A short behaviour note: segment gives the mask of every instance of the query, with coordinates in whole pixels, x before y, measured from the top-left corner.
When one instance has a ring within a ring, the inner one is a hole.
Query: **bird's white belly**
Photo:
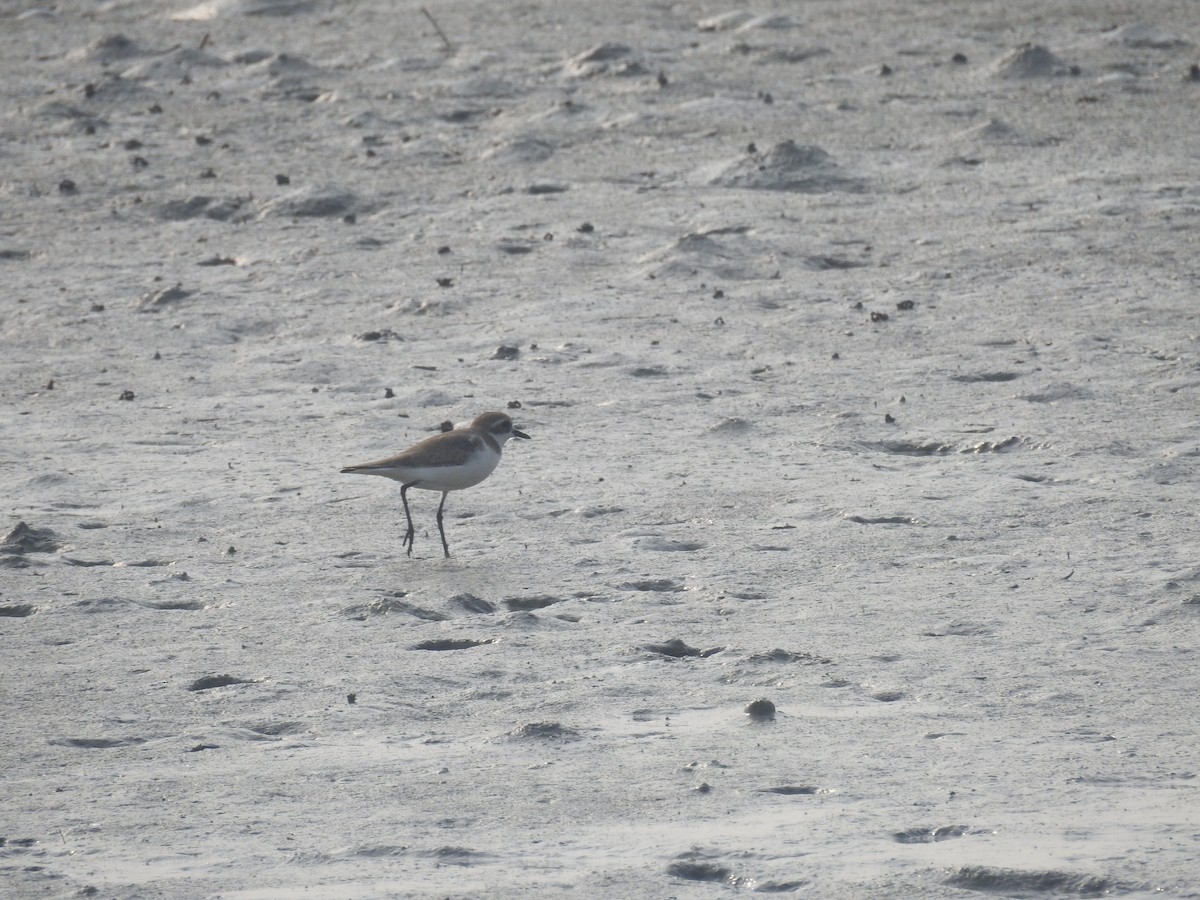
[[[496,468],[500,458],[499,454],[482,451],[474,454],[462,464],[453,466],[405,467],[396,469],[388,473],[389,477],[418,489],[441,491],[461,490],[478,484],[488,477]]]

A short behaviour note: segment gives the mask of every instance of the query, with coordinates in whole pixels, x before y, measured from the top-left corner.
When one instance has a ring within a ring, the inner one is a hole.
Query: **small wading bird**
[[[409,488],[443,492],[437,512],[437,522],[445,556],[450,557],[443,525],[443,508],[449,491],[465,489],[480,483],[494,471],[500,460],[502,447],[510,437],[529,439],[528,435],[514,427],[512,419],[503,412],[486,412],[477,416],[469,425],[426,438],[396,456],[369,463],[347,466],[341,472],[379,475],[402,483],[401,496],[407,520],[407,530],[401,546],[407,546],[407,556],[412,556],[415,531],[406,495]]]

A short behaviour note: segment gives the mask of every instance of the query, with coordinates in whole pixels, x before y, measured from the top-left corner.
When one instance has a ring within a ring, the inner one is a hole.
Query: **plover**
[[[407,520],[407,530],[401,546],[407,546],[407,555],[411,558],[415,531],[406,496],[409,487],[443,492],[437,513],[437,522],[445,556],[450,556],[443,525],[443,508],[449,491],[465,489],[480,483],[494,471],[500,460],[502,447],[510,437],[529,439],[528,435],[514,427],[512,419],[503,412],[486,412],[475,417],[469,425],[426,438],[396,456],[373,462],[345,467],[340,472],[380,475],[402,483],[401,496]]]

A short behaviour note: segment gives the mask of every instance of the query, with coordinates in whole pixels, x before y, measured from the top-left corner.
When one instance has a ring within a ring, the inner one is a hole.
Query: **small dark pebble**
[[[756,881],[755,886],[753,890],[758,893],[773,894],[780,894],[797,892],[809,883],[804,880],[777,881],[768,879],[766,880]]]
[[[394,390],[390,388],[385,388],[384,397],[386,399],[391,399],[395,397]]]
[[[202,179],[213,179],[217,178],[215,171],[211,168],[207,168],[200,173],[199,177]]]
[[[713,294],[713,299],[724,299],[725,295],[724,291],[720,289],[716,289]]]
[[[446,288],[453,286],[454,282],[453,278],[447,277],[437,277],[436,282],[439,287]]]
[[[68,179],[64,179],[59,182],[58,187],[59,192],[65,194],[72,194],[77,192],[77,184],[72,180]]]
[[[594,232],[594,227],[591,223],[585,222],[578,227],[577,230],[579,233],[583,233],[588,234]]]
[[[357,698],[356,693],[348,693],[346,699],[348,704],[352,705],[356,704]]]
[[[773,702],[767,699],[758,699],[750,703],[746,706],[744,711],[752,719],[758,721],[764,721],[775,719],[776,708]]]
[[[1185,76],[1185,80],[1191,82],[1200,82],[1200,64],[1192,64],[1189,69],[1188,73]]]
[[[283,186],[290,185],[290,177],[285,174],[275,174],[275,181],[278,186]]]
[[[446,255],[452,253],[452,249],[448,246],[443,245],[438,248],[437,253],[440,255]]]
[[[356,224],[357,218],[355,214],[351,213],[343,216],[343,222],[346,224]]]
[[[252,683],[247,679],[226,674],[215,675],[207,676],[196,679],[188,685],[187,690],[194,692],[204,691],[228,686]]]
[[[129,390],[124,390],[119,397],[119,400],[124,401],[131,401],[135,399],[135,395],[133,391]]]
[[[890,413],[885,414],[885,423],[890,424],[895,424],[896,420]]]
[[[901,311],[912,311],[915,307],[915,303],[911,300],[904,300],[896,303],[896,308]]]
[[[55,385],[54,379],[50,379],[47,384],[45,390],[53,390]]]
[[[442,433],[449,432],[454,430],[454,425],[452,421],[448,420],[444,420],[439,427]]]
[[[212,139],[206,136],[201,135],[197,135],[195,138],[195,143],[200,146],[204,146],[208,145],[212,143]]]
[[[566,598],[549,595],[536,595],[538,596],[518,597],[508,598],[502,601],[505,607],[510,611],[531,611],[545,608],[563,602]]]
[[[633,369],[630,373],[633,377],[637,377],[641,378],[648,377],[661,377],[667,375],[667,370],[661,366],[644,366]]]
[[[535,183],[527,186],[524,190],[525,194],[536,195],[546,195],[562,193],[568,191],[569,187],[563,184],[547,183]]]
[[[136,156],[130,161],[134,168],[145,168],[149,166],[148,160],[141,156]]]
[[[507,345],[500,345],[490,358],[496,360],[513,360],[517,358],[520,350],[516,347]]]
[[[432,639],[420,642],[412,647],[416,650],[439,651],[452,651],[469,649],[493,643],[494,639],[475,639],[463,638],[461,639]]]
[[[643,649],[655,653],[672,658],[698,657],[705,658],[720,652],[725,648],[719,647],[701,649],[690,646],[680,639],[676,638],[661,644],[644,645]]]
[[[105,305],[101,303],[93,303],[90,308],[90,312],[101,312],[105,311]]]
[[[890,318],[888,314],[883,312],[873,311],[870,314],[870,319],[872,323],[879,322],[888,321]]]
[[[376,342],[396,340],[403,341],[403,337],[390,329],[368,331],[355,336],[355,339],[361,342]]]
[[[890,66],[886,64],[882,64],[878,70],[878,75],[881,77],[886,77],[892,75],[894,71]]]
[[[775,787],[762,789],[762,793],[772,793],[785,796],[813,795],[819,792],[816,787],[805,785],[783,785]]]
[[[731,878],[731,873],[728,868],[714,864],[692,860],[680,860],[670,864],[667,868],[667,873],[671,876],[693,881],[726,882]]]
[[[951,58],[951,62],[958,65],[967,65],[968,59],[965,54],[960,52],[954,54]]]
[[[510,400],[506,405],[508,409],[521,409],[522,405],[520,401],[514,400]],[[531,345],[530,349],[535,350],[537,349],[537,345]]]
[[[665,643],[645,645],[644,650],[675,658],[681,658],[691,656],[699,656],[700,650],[687,644],[679,639],[673,639]]]
[[[123,148],[128,151],[136,150],[142,148],[143,144],[139,140],[133,139],[128,139],[123,144]]]

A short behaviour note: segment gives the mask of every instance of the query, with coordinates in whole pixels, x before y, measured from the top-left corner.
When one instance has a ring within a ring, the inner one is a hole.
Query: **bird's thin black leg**
[[[443,508],[449,492],[443,492],[443,496],[438,508],[437,515],[437,522],[444,550],[445,558],[449,558],[450,555],[443,525]]]
[[[411,515],[407,501],[406,492],[413,484],[404,484],[401,489],[401,495],[407,522],[407,530],[402,542],[402,547],[407,546],[407,554],[410,558],[412,555],[415,532]]]

